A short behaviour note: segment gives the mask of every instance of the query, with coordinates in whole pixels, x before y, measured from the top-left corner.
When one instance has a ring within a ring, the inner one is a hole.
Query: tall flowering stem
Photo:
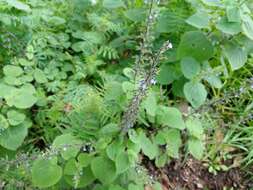
[[[135,67],[137,68],[136,75],[140,74],[141,75],[138,88],[135,92],[133,97],[130,102],[126,110],[123,115],[120,125],[123,134],[127,134],[128,130],[132,128],[136,122],[140,106],[148,91],[151,86],[155,83],[155,79],[157,71],[157,67],[162,57],[163,53],[172,48],[172,44],[167,40],[163,45],[158,51],[157,53],[153,53],[151,49],[152,47],[152,43],[154,39],[151,29],[154,24],[156,18],[158,13],[154,10],[155,6],[160,1],[151,0],[150,5],[149,12],[147,17],[146,28],[141,45],[140,46],[140,54],[137,58]]]

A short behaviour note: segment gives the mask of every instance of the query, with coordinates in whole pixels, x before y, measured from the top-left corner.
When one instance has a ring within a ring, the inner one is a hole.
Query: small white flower
[[[173,47],[172,43],[169,43],[167,46],[168,49],[172,49]]]
[[[63,147],[63,151],[67,151],[67,147]]]
[[[156,84],[156,80],[155,79],[151,79],[150,83],[151,81],[151,84],[155,85]]]
[[[97,3],[97,0],[90,0],[91,4],[94,5]]]

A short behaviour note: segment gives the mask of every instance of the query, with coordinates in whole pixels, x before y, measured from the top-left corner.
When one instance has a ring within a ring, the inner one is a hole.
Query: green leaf
[[[43,159],[39,159],[35,161],[32,167],[31,176],[32,174],[32,181],[34,185],[40,188],[46,188],[54,185],[61,179],[62,173],[62,168],[55,163],[50,160]]]
[[[4,81],[6,84],[13,85],[17,86],[22,84],[22,82],[20,78],[18,78],[11,76],[5,76],[4,79]]]
[[[125,189],[118,185],[111,185],[109,188],[109,190],[125,190]]]
[[[186,20],[187,23],[195,27],[200,29],[203,28],[208,28],[210,18],[208,14],[207,13],[202,11],[199,11],[193,15]]]
[[[113,141],[109,146],[108,145],[106,151],[107,155],[110,159],[115,161],[117,156],[122,149],[124,149],[124,148],[120,140],[116,139],[118,140]]]
[[[244,15],[242,18],[243,22],[242,24],[242,28],[244,33],[249,39],[253,40],[253,21],[251,17],[249,16],[251,15]]]
[[[25,114],[19,112],[15,110],[11,110],[7,112],[7,115],[9,123],[14,126],[21,124],[25,119],[26,118]]]
[[[173,82],[173,81],[178,79],[182,74],[180,72],[180,67],[176,67],[175,65],[166,64],[162,64],[162,67],[161,65],[160,70],[157,77],[157,81],[161,84],[163,85],[167,85]]]
[[[157,112],[157,123],[162,125],[166,125],[170,127],[180,129],[184,129],[185,127],[185,125],[182,116],[181,112],[176,108],[163,106],[160,106]]]
[[[16,150],[22,144],[24,140],[27,135],[28,132],[27,127],[21,124],[21,125],[10,127],[3,131],[1,131],[0,136],[0,145],[7,149],[12,150]]]
[[[3,72],[6,76],[10,76],[15,77],[19,76],[23,74],[23,71],[21,67],[12,65],[6,65],[5,67],[4,65]]]
[[[202,105],[205,101],[207,96],[207,92],[203,84],[198,82],[187,82],[184,86],[184,93],[186,98],[191,104],[194,108],[197,108]]]
[[[244,66],[247,61],[247,52],[242,48],[235,44],[226,44],[224,48],[224,53],[229,62],[231,66],[232,70],[236,70],[239,69]]]
[[[117,172],[117,174],[119,174],[123,173],[130,167],[131,163],[128,156],[127,152],[123,151],[120,151],[117,156],[115,161]]]
[[[186,78],[191,79],[197,75],[200,71],[200,65],[194,58],[190,57],[186,57],[182,59],[180,63],[181,63],[181,69],[183,73]]]
[[[14,105],[17,108],[22,109],[26,109],[31,107],[37,102],[37,98],[30,92],[24,89],[19,89],[15,91],[14,91],[12,96],[11,97],[7,99],[7,104],[10,106]]]
[[[46,76],[43,71],[39,69],[35,69],[34,73],[34,77],[36,81],[36,82],[41,83],[46,83],[48,81]]]
[[[205,60],[207,60],[212,57],[214,52],[213,47],[209,40],[207,38],[202,32],[198,31],[189,31],[191,32],[187,32],[182,36],[177,52],[178,58],[191,57],[195,58],[197,61],[201,62]]]
[[[21,64],[19,65],[26,66],[33,66],[34,64],[34,62],[32,61],[27,60],[23,58],[21,58],[17,61]]]
[[[227,6],[226,9],[226,14],[229,22],[239,22],[240,24],[241,20],[240,11],[238,7],[234,6]]]
[[[145,21],[146,15],[146,10],[142,8],[136,8],[132,9],[128,9],[128,10],[124,12],[124,15],[129,19],[134,22],[140,22]]]
[[[156,113],[157,107],[156,95],[153,93],[149,93],[147,97],[143,102],[143,105],[148,115],[152,116],[154,117]]]
[[[92,172],[90,167],[86,167],[80,170],[80,168],[78,168],[79,162],[77,163],[74,158],[69,160],[68,161],[64,168],[64,178],[68,184],[76,188],[82,188],[87,186],[91,184],[95,179],[95,178]],[[78,183],[76,185],[76,181],[73,179],[75,175],[79,175]]]
[[[156,158],[155,163],[156,167],[164,167],[166,164],[168,160],[168,158],[167,154],[162,154],[160,155]]]
[[[174,158],[179,158],[179,149],[182,143],[181,138],[180,131],[177,129],[168,129],[170,130],[166,130],[164,133],[165,138],[167,143],[166,149],[167,151],[167,155]]]
[[[188,130],[190,135],[196,137],[196,138],[201,140],[203,136],[203,132],[204,133],[202,125],[200,121],[198,120],[200,119],[194,118],[188,118],[186,122],[186,127]]]
[[[145,155],[151,160],[152,160],[159,154],[159,150],[157,145],[150,140],[144,133],[142,133],[140,138],[141,148],[144,154]]]
[[[103,5],[105,8],[112,9],[123,7],[124,7],[124,2],[121,0],[104,0],[103,3]]]
[[[240,31],[241,33],[241,24],[238,22],[228,22],[227,18],[225,17],[223,17],[216,25],[217,29],[218,29],[224,33],[232,35],[235,35],[239,33]]]
[[[52,145],[53,148],[62,149],[61,154],[64,159],[67,160],[76,156],[78,153],[82,144],[82,141],[73,136],[72,134],[68,133],[66,134],[61,135],[57,137],[56,137]]]
[[[188,145],[189,151],[193,156],[195,158],[200,160],[202,158],[204,151],[204,146],[201,140],[197,139],[193,137],[188,140]]]
[[[91,164],[91,168],[93,173],[96,178],[104,184],[109,184],[114,181],[117,175],[116,174],[116,167],[114,163],[109,159],[106,157],[100,156],[95,158],[94,158]]]
[[[91,162],[93,158],[93,155],[86,153],[82,153],[78,155],[78,163],[83,167],[88,167],[86,166],[90,165]]]
[[[26,4],[20,1],[16,0],[5,0],[9,5],[19,10],[21,10],[27,12],[31,12],[31,11],[30,7]]]
[[[9,127],[9,124],[6,118],[1,114],[0,115],[0,131],[3,131]]]

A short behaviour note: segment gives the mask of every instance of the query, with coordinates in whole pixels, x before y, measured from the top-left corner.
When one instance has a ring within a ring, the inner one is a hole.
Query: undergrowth
[[[183,163],[189,158],[200,160],[210,173],[215,175],[221,171],[225,172],[238,167],[252,178],[253,150],[253,98],[253,24],[252,11],[253,5],[250,1],[238,0],[211,1],[207,0],[150,0],[146,1],[136,0],[1,0],[0,5],[0,69],[0,189],[50,189],[141,190],[149,188],[156,190],[165,189],[159,177],[150,175],[144,160],[151,162],[158,171],[175,159]]]

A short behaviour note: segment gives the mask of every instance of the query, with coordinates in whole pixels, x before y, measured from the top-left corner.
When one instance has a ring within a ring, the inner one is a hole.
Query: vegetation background
[[[253,189],[253,23],[253,3],[249,0],[53,0],[0,0],[0,168],[0,189],[45,189],[60,190],[65,189],[124,190],[212,189]]]

